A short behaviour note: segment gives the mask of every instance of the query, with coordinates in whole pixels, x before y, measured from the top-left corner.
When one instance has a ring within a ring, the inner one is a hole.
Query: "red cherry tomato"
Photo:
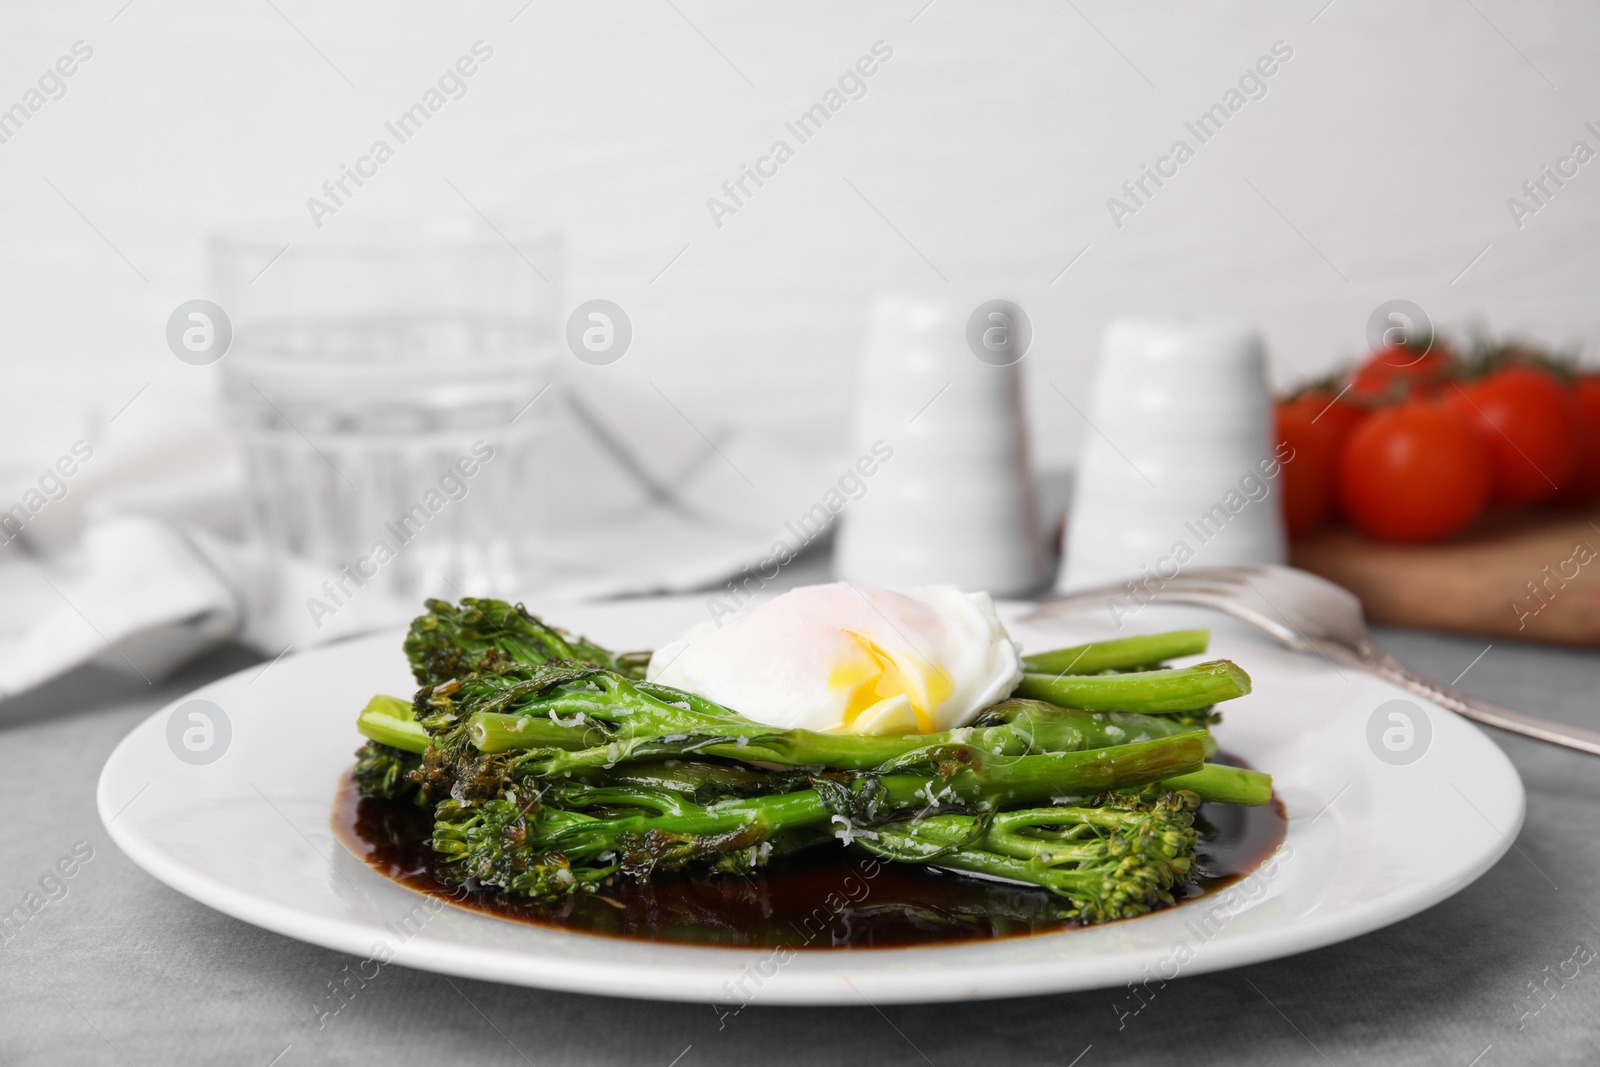
[[[1449,403],[1477,427],[1489,449],[1494,470],[1493,504],[1514,507],[1551,499],[1560,485],[1570,478],[1579,462],[1582,444],[1579,411],[1573,393],[1549,372],[1527,365],[1511,365],[1471,382],[1455,383],[1447,392]]]
[[[1276,429],[1282,458],[1280,481],[1283,512],[1288,533],[1293,536],[1315,529],[1331,515],[1335,501],[1335,485],[1338,444],[1337,430],[1332,421],[1317,419],[1321,409],[1312,404],[1288,402],[1279,404],[1276,413]]]
[[[1600,375],[1589,374],[1578,377],[1572,396],[1579,415],[1580,459],[1573,473],[1555,496],[1556,501],[1567,504],[1584,504],[1600,499]]]
[[[1424,353],[1402,346],[1391,346],[1375,353],[1352,375],[1349,396],[1356,401],[1365,404],[1394,403],[1427,393],[1458,375],[1460,365],[1452,354],[1438,346]]]
[[[1403,541],[1424,541],[1443,538],[1460,530],[1485,509],[1493,479],[1489,449],[1471,423],[1451,406],[1428,400],[1417,400],[1376,411],[1353,432],[1339,460],[1338,477],[1343,511],[1358,528],[1372,537]]]
[[[1332,429],[1335,445],[1341,447],[1350,434],[1369,414],[1368,410],[1351,403],[1332,391],[1320,388],[1312,388],[1296,394],[1293,398],[1282,402],[1282,406],[1301,409],[1318,425],[1326,424]]]

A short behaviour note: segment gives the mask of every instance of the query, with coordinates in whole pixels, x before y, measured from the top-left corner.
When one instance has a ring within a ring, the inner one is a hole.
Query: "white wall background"
[[[0,464],[20,470],[43,467],[95,418],[103,421],[149,384],[108,435],[129,438],[207,414],[219,367],[183,366],[164,347],[164,320],[180,301],[208,294],[202,247],[209,232],[250,222],[297,246],[319,239],[304,202],[480,37],[496,50],[463,99],[449,104],[326,228],[466,212],[446,178],[500,226],[558,227],[569,241],[564,305],[603,295],[630,310],[635,348],[607,374],[666,385],[694,411],[757,423],[803,416],[820,445],[835,447],[851,402],[854,358],[867,302],[884,285],[938,286],[1019,300],[1035,320],[1031,405],[1037,453],[1048,463],[1071,456],[1085,428],[1044,379],[1082,403],[1098,336],[1110,315],[1147,310],[1219,310],[1244,314],[1264,328],[1280,382],[1302,379],[1359,353],[1367,314],[1383,299],[1409,297],[1448,325],[1474,321],[1576,345],[1596,336],[1600,163],[1592,163],[1519,231],[1504,203],[1523,183],[1600,122],[1600,6],[1579,2],[1304,0],[1244,3],[975,3],[970,0],[744,4],[686,1],[313,4],[305,0],[32,4],[0,8],[0,108],[13,102],[77,39],[95,56],[0,152]],[[738,215],[715,228],[704,202],[880,38],[895,57]],[[1262,99],[1251,103],[1120,231],[1104,204],[1279,39],[1295,50]]]

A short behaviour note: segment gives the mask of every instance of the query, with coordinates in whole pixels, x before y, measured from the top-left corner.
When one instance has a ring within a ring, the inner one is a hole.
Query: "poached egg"
[[[694,692],[767,725],[835,733],[864,734],[932,733],[969,725],[983,708],[1008,696],[1023,677],[1019,649],[1006,632],[987,593],[967,593],[948,585],[923,586],[903,592],[841,582],[794,589],[721,623],[709,619],[653,653],[647,672],[648,680]]]

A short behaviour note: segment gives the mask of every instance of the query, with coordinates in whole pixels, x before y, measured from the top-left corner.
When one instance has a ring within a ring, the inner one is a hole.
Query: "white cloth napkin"
[[[8,696],[33,687],[85,662],[97,661],[154,679],[182,664],[198,652],[237,633],[241,619],[241,605],[227,585],[176,532],[161,523],[147,518],[130,516],[99,521],[86,529],[72,558],[56,566],[13,559],[10,566],[33,568],[32,578],[49,592],[34,591],[43,611],[30,612],[37,621],[18,638],[0,645],[0,695]]]
[[[84,524],[72,550],[45,558],[32,555],[20,541],[0,551],[0,594],[17,607],[10,621],[27,620],[21,631],[0,632],[0,698],[16,694],[91,661],[155,680],[220,642],[233,638],[271,657],[408,620],[421,608],[415,600],[398,602],[374,587],[351,599],[334,615],[315,620],[305,607],[332,572],[328,563],[269,551],[240,538],[227,520],[206,530],[181,487],[189,482],[146,471],[159,494],[118,486],[82,510]],[[572,482],[557,532],[540,538],[538,561],[517,588],[493,592],[537,604],[606,596],[685,591],[714,584],[767,555],[777,539],[794,540],[783,527],[821,497],[845,462],[770,434],[762,436],[711,423],[688,424],[683,413],[645,394],[610,391],[603,404],[556,396],[548,413],[563,444],[561,469]],[[207,511],[217,511],[218,480],[195,478],[194,494],[206,493]]]

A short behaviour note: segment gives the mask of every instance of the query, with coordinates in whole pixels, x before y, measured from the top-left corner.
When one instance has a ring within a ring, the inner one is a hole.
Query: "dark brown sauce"
[[[923,867],[882,862],[848,848],[824,845],[775,861],[755,876],[710,878],[663,876],[647,886],[626,881],[554,905],[529,903],[486,890],[473,892],[444,885],[433,876],[433,854],[426,843],[432,827],[431,813],[411,805],[360,798],[348,772],[341,783],[332,822],[335,834],[350,852],[380,873],[419,892],[498,917],[585,934],[726,947],[783,946],[793,949],[855,949],[903,947],[1012,937],[1078,928],[1079,924],[1059,918],[1061,900],[1044,890]],[[1203,804],[1198,815],[1197,878],[1174,894],[1183,902],[1223,888],[1253,872],[1284,840],[1287,818],[1277,797],[1264,807]]]

